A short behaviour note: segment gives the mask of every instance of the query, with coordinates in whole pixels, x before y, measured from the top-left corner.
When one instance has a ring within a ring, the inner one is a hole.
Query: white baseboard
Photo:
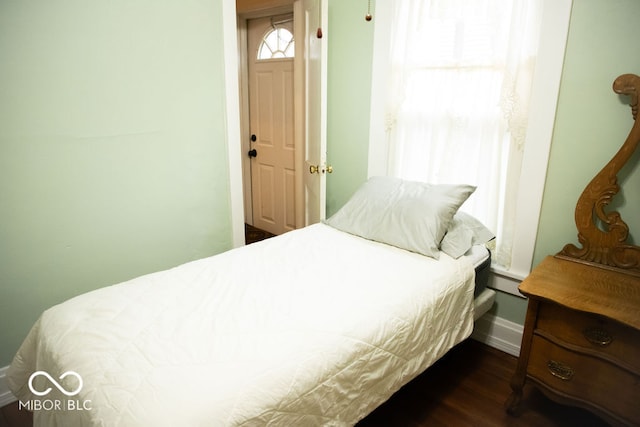
[[[490,314],[486,314],[477,320],[471,338],[484,343],[490,346],[515,356],[519,355],[523,326],[496,316]],[[16,397],[11,393],[6,382],[6,374],[8,366],[0,368],[0,407],[7,405],[16,401]]]
[[[15,396],[10,391],[6,382],[6,373],[9,367],[8,366],[0,368],[0,408],[14,402],[17,400]]]
[[[502,351],[517,357],[520,352],[520,348],[523,331],[523,326],[521,325],[487,313],[476,321],[474,330],[471,336],[474,339]]]

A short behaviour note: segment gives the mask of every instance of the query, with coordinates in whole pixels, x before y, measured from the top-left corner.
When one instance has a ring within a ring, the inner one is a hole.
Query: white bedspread
[[[67,398],[41,374],[33,384],[37,391],[52,387],[51,394],[38,399],[74,399],[72,410],[37,410],[34,414],[36,425],[164,426],[353,425],[473,331],[473,266],[464,256],[456,261],[443,254],[439,261],[346,234],[321,223],[275,238],[82,295],[45,311],[26,339],[9,370],[8,379],[11,390],[24,403],[36,398],[29,390],[28,379],[37,370],[47,371],[55,380],[66,370],[78,373],[84,381],[79,395]],[[68,376],[61,383],[66,390],[78,389]],[[84,404],[84,411],[73,409]]]

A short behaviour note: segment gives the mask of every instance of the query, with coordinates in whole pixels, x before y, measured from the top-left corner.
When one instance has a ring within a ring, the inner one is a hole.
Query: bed
[[[475,188],[468,186],[434,186],[387,178],[373,178],[366,182],[345,206],[329,220],[224,253],[83,294],[45,311],[33,326],[6,374],[10,389],[19,400],[21,410],[33,410],[35,426],[126,426],[201,425],[232,426],[353,425],[472,333],[474,321],[491,307],[496,293],[485,285],[491,254],[483,244],[493,236],[481,224],[458,209]],[[428,236],[428,244],[416,236]]]

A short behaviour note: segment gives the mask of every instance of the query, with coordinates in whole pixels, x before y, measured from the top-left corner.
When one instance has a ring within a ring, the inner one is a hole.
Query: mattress
[[[490,272],[491,260],[491,252],[483,245],[474,245],[465,255],[470,261],[474,267],[475,272],[474,301],[474,321],[478,319],[491,309],[495,301],[496,295],[495,291],[487,287]]]
[[[347,234],[324,224],[317,224],[274,238],[81,295],[45,311],[30,331],[7,373],[9,387],[25,408],[34,409],[35,426],[140,426],[211,425],[230,426],[353,425],[473,331],[475,269],[487,256],[453,259],[444,254],[437,260]],[[34,394],[46,391],[48,400],[61,402],[61,408],[48,410],[32,403],[44,398]],[[78,392],[71,397],[64,395],[64,390]],[[60,376],[71,370],[81,381],[72,375]]]
[[[475,284],[474,297],[478,297],[485,289],[488,283],[491,263],[491,252],[483,245],[475,245],[464,255],[470,260],[474,267],[475,271]]]

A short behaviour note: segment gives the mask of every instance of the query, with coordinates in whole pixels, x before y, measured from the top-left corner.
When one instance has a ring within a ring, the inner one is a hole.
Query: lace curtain
[[[516,191],[520,177],[531,86],[540,28],[541,0],[398,0],[393,5],[389,78],[385,123],[389,145],[389,170],[392,175],[407,179],[436,183],[466,183],[476,185],[477,189],[462,209],[478,218],[497,234],[494,262],[508,268],[510,264],[515,211]]]

